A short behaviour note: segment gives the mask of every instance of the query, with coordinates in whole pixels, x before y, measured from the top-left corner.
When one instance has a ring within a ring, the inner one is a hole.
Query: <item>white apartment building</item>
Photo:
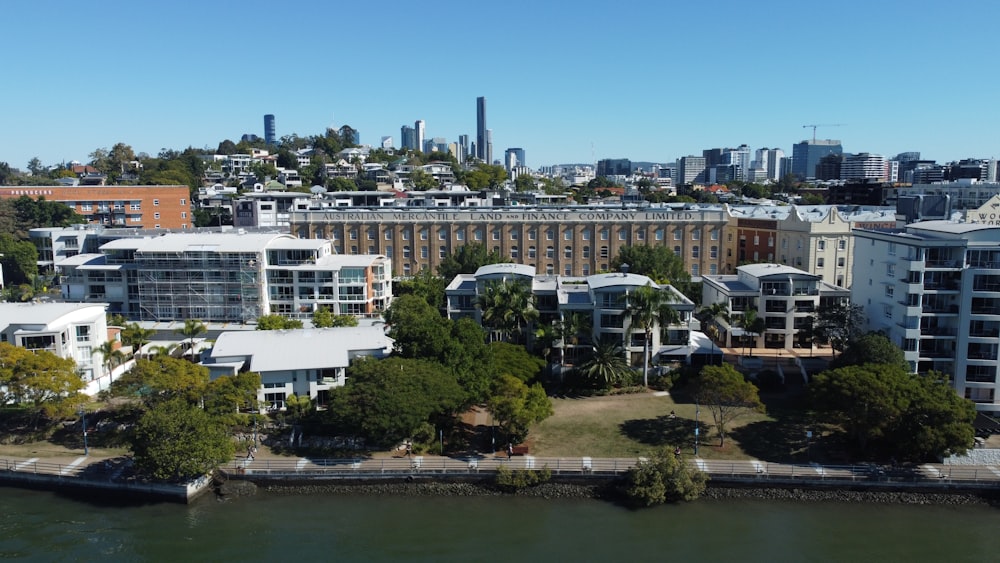
[[[776,264],[751,264],[738,267],[736,275],[703,276],[702,306],[709,306],[715,303],[725,303],[730,320],[729,324],[716,320],[726,347],[743,346],[788,349],[813,347],[809,329],[819,308],[827,304],[848,299],[850,292],[843,288],[824,282],[820,276],[792,267]],[[764,330],[761,334],[750,333],[741,326],[741,318],[752,308],[764,322]]]
[[[102,356],[94,353],[100,346],[109,340],[105,311],[106,305],[102,303],[85,304],[73,303],[0,303],[0,341],[30,350],[44,350],[61,357],[74,360],[82,379],[89,381],[108,375]]]
[[[232,231],[220,233],[172,233],[159,236],[122,238],[101,245],[98,254],[80,254],[57,263],[63,299],[77,302],[107,302],[111,313],[118,313],[133,321],[175,321],[194,319],[210,322],[254,323],[261,315],[276,314],[291,318],[309,318],[319,307],[330,307],[335,313],[359,316],[378,316],[391,302],[391,262],[382,255],[335,255],[331,240],[301,239],[285,234]]]
[[[855,154],[845,154],[841,165],[840,180],[859,181],[870,180],[880,182],[884,182],[888,181],[888,175],[887,162],[885,156],[869,153],[859,153]]]
[[[482,324],[482,311],[475,306],[477,296],[484,294],[490,282],[518,282],[529,284],[539,313],[538,325],[565,321],[568,316],[575,313],[587,315],[591,321],[592,333],[575,346],[565,346],[565,358],[570,363],[583,356],[595,341],[605,337],[611,337],[621,342],[633,366],[642,366],[645,336],[644,330],[631,325],[627,312],[629,293],[647,285],[671,294],[671,306],[679,313],[680,323],[654,330],[650,347],[656,357],[667,355],[689,355],[693,352],[689,324],[695,304],[671,286],[659,286],[646,276],[622,273],[609,273],[580,277],[536,274],[535,267],[521,264],[504,263],[484,266],[474,274],[462,274],[453,279],[446,290],[448,318],[471,317]]]
[[[869,330],[882,331],[901,348],[913,372],[924,373],[933,370],[947,374],[959,395],[972,400],[980,411],[1000,412],[1000,396],[997,392],[1000,342],[1000,226],[946,221],[926,221],[911,224],[902,229],[856,229],[855,270],[866,272],[865,279],[856,281],[851,290],[852,302],[862,305],[867,313]]]

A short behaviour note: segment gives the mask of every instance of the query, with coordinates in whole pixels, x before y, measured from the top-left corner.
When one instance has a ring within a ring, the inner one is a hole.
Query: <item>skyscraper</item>
[[[415,149],[422,150],[424,145],[425,129],[425,122],[422,120],[417,120],[415,123]]]
[[[470,148],[469,140],[469,136],[464,134],[459,136],[458,147],[458,153],[456,156],[460,163],[464,163],[468,157]]]
[[[401,148],[415,150],[416,148],[416,132],[414,128],[405,125],[401,127]]]
[[[843,150],[839,140],[805,140],[793,146],[793,173],[801,180],[816,178],[816,166],[823,157],[832,154],[843,155]]]
[[[476,157],[488,164],[491,164],[491,155],[488,154],[488,146],[486,116],[486,101],[485,97],[477,97],[477,116]]]
[[[276,142],[275,116],[272,114],[266,114],[264,117],[264,133],[265,143],[268,145],[274,145]]]
[[[505,153],[505,166],[509,172],[516,167],[522,167],[526,166],[525,157],[525,152],[523,148],[508,148]]]
[[[492,130],[488,129],[487,128],[486,133],[485,163],[486,161],[489,165],[493,163],[493,147]]]

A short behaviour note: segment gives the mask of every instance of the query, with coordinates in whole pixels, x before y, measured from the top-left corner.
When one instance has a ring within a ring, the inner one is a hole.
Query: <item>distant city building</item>
[[[485,150],[486,162],[489,164],[495,164],[493,161],[493,133],[491,129],[486,130],[486,146]]]
[[[383,149],[389,149],[393,148],[393,138],[390,136],[382,136],[380,146]]]
[[[845,154],[840,165],[840,179],[847,181],[864,181],[868,180],[878,182],[884,182],[888,181],[888,177],[887,162],[884,156],[876,154],[867,153]]]
[[[793,173],[801,180],[817,178],[816,167],[824,156],[832,154],[842,154],[843,150],[839,140],[805,140],[793,146]]]
[[[423,151],[425,136],[425,122],[422,120],[417,120],[414,127],[415,131],[415,149]]]
[[[343,141],[355,145],[360,145],[360,132],[348,125],[344,125],[338,130],[338,134]]]
[[[524,167],[526,166],[524,149],[520,148],[508,148],[505,152],[505,164],[506,168],[509,172],[519,167]]]
[[[456,156],[460,164],[461,163],[465,163],[470,153],[471,145],[470,147],[469,137],[467,134],[459,135],[458,148],[458,152]]]
[[[630,176],[632,173],[632,164],[629,159],[602,159],[597,162],[597,176],[609,177],[618,176]]]
[[[266,145],[275,145],[277,141],[275,123],[275,116],[272,114],[266,114],[264,117],[264,137]]]
[[[405,125],[401,127],[401,148],[413,150],[417,150],[416,139],[416,130],[412,127]]]
[[[680,158],[679,183],[684,184],[701,183],[707,181],[707,175],[706,170],[707,166],[705,157],[689,156]]]
[[[480,160],[488,164],[491,164],[491,156],[487,149],[489,142],[487,138],[486,101],[486,97],[478,97],[476,101],[477,113],[476,148],[476,152],[475,156]]]

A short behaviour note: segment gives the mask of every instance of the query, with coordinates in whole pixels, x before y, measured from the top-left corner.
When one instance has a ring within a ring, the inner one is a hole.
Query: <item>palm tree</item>
[[[650,281],[646,286],[640,287],[630,294],[626,294],[626,313],[630,318],[630,326],[636,326],[644,331],[643,374],[644,386],[648,386],[648,371],[650,360],[650,344],[652,340],[653,330],[658,327],[662,328],[680,322],[680,315],[668,304],[673,301],[673,295],[667,291],[654,287]],[[626,334],[632,332],[627,330]]]
[[[208,331],[206,325],[199,320],[191,319],[186,319],[183,327],[174,331],[189,339],[189,348],[191,352],[191,360],[194,361],[194,338]]]
[[[152,329],[147,329],[143,328],[137,323],[129,323],[122,332],[122,336],[125,343],[133,347],[133,355],[138,357],[144,344],[150,342],[156,331]]]
[[[606,387],[620,383],[632,372],[624,356],[624,349],[616,338],[605,335],[595,343],[589,358],[577,367],[577,372],[586,380],[600,384]]]
[[[697,316],[701,325],[702,331],[711,339],[713,358],[714,360],[715,340],[721,338],[721,334],[717,325],[717,321],[721,320],[727,324],[731,322],[729,313],[726,304],[722,302],[716,302],[699,310]]]
[[[756,309],[751,307],[746,310],[740,320],[740,324],[745,333],[744,339],[748,335],[753,335],[752,346],[755,346],[755,339],[764,329],[764,319],[758,316],[758,313]],[[744,340],[744,349],[746,352],[746,340]]]
[[[106,341],[99,345],[91,354],[101,353],[102,359],[102,365],[107,368],[108,375],[111,375],[113,368],[124,360],[125,356],[117,346],[115,341]]]
[[[501,340],[507,341],[514,337],[519,337],[525,334],[527,327],[537,319],[539,315],[534,303],[534,298],[528,285],[524,282],[503,280],[490,282],[486,285],[484,293],[477,296],[475,306],[481,310],[483,325],[491,329],[490,339],[493,340],[495,334],[499,333]]]
[[[565,315],[558,321],[556,326],[559,339],[560,357],[560,363],[565,365],[565,350],[567,345],[576,346],[585,341],[588,343],[592,332],[592,319],[591,315],[580,312],[573,312],[568,315]]]

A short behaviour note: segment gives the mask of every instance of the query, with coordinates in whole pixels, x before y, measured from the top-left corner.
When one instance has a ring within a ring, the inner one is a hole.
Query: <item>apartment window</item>
[[[636,231],[636,239],[640,241],[644,241],[645,239],[645,231],[642,229],[640,229]]]
[[[376,254],[376,247],[373,245],[369,245],[368,247],[367,254]]]
[[[186,199],[182,198],[180,200],[180,205],[182,205],[182,206],[186,204]]]
[[[403,257],[407,259],[411,258],[410,257],[411,249],[409,245],[405,245],[403,248]]]
[[[693,247],[692,245],[692,258],[696,259],[700,258],[700,248],[698,245],[694,245]]]
[[[554,230],[550,229],[549,228],[546,232],[546,240],[554,240],[554,234],[555,236]]]
[[[528,231],[528,239],[531,240],[536,240],[536,232],[533,228]]]
[[[843,257],[838,257],[837,262],[837,266],[842,268],[843,267],[845,266],[845,258]]]
[[[713,229],[710,233],[710,240],[716,241],[719,240],[719,234],[718,230]]]
[[[547,246],[546,251],[546,257],[550,259],[554,258],[555,256],[555,250],[553,246]]]
[[[572,247],[570,246],[565,246],[564,249],[564,258],[568,259],[572,258]]]
[[[456,233],[456,240],[460,241],[464,241],[465,239],[465,231],[463,230],[458,230]]]
[[[481,229],[476,229],[474,232],[474,240],[478,241],[482,241],[483,239],[483,233]]]
[[[438,237],[439,241],[443,241],[447,240],[447,233],[445,229],[439,229],[438,233]]]
[[[160,213],[156,212],[158,213],[154,213],[154,219],[160,219]]]
[[[90,326],[76,326],[75,328],[76,342],[86,342],[90,340]]]
[[[681,246],[677,245],[675,245],[673,249],[676,256],[681,257]]]
[[[600,249],[600,257],[603,258],[608,258],[609,256],[608,246],[601,246]]]
[[[664,229],[660,228],[656,229],[654,234],[655,240],[661,241],[664,240]]]
[[[758,233],[753,236],[753,244],[756,245],[754,246],[759,245],[760,241]]]
[[[590,274],[590,268],[589,264],[584,264],[582,268],[582,272],[583,276],[589,276]]]
[[[535,246],[529,246],[528,253],[528,258],[531,259],[535,259],[537,254]]]
[[[827,242],[824,240],[818,240],[817,243],[817,249],[820,251],[824,251],[826,246],[825,242]]]
[[[691,275],[694,276],[699,276],[700,274],[700,269],[698,264],[692,264],[691,269]]]
[[[890,298],[892,298],[894,294],[894,286],[888,283],[885,287],[885,297]]]
[[[769,236],[768,239],[768,247],[773,247],[774,245],[774,241],[773,236]]]
[[[421,229],[419,234],[420,238],[420,240],[428,240],[428,233],[427,229]]]
[[[185,212],[181,212],[181,218],[183,219],[187,218],[187,213]]]
[[[603,240],[609,240],[609,229],[605,228],[600,231],[600,239]]]
[[[572,240],[572,232],[571,230],[567,230],[563,232],[564,237],[564,241],[568,241]]]
[[[357,255],[358,253],[358,246],[356,245],[352,245],[350,251],[351,254],[353,255]]]
[[[682,232],[679,228],[673,231],[674,236],[674,240],[677,241],[682,240]]]
[[[84,211],[92,211],[94,206],[90,203],[84,203],[82,204],[81,205],[81,210]]]
[[[388,230],[387,229],[384,233],[384,236],[385,240],[392,240],[392,231]]]
[[[403,265],[403,272],[405,276],[409,276],[411,273],[411,266],[408,262]]]
[[[888,246],[888,253],[891,257],[896,255],[896,244],[894,243],[889,243]]]
[[[781,242],[781,249],[783,250],[787,250],[787,239],[783,238]]]
[[[421,253],[421,259],[427,259],[429,255],[428,248],[425,244],[424,246],[421,246],[421,250],[420,255]]]
[[[618,233],[618,237],[619,241],[626,241],[627,239],[627,234],[625,229],[620,229]]]
[[[519,256],[519,247],[515,245],[511,247],[510,252],[510,257],[513,259],[517,259]]]
[[[894,277],[895,273],[895,265],[893,264],[887,264],[886,271],[886,275],[889,277]]]
[[[846,250],[846,246],[847,242],[845,239],[840,239],[838,242],[838,249],[841,250]]]
[[[823,268],[824,266],[824,258],[820,257],[821,258],[817,258],[816,267],[819,268]]]
[[[516,230],[512,230],[510,233],[510,240],[518,240],[518,233]]]
[[[546,274],[549,275],[554,275],[555,271],[554,266],[551,264],[547,264],[546,269]]]
[[[393,246],[389,245],[388,244],[385,248],[385,255],[391,258],[393,253]]]
[[[700,230],[696,229],[691,232],[691,239],[695,241],[700,240]]]
[[[154,199],[153,201],[153,205],[156,206],[160,205],[159,204],[159,200],[158,199]]]
[[[130,206],[130,210],[134,211],[138,211],[141,210],[141,204],[139,203],[131,203]]]
[[[718,257],[718,247],[716,246],[711,246],[710,249],[710,258],[713,259],[717,259]]]
[[[590,254],[591,254],[590,250],[590,246],[583,246],[582,250],[583,256],[583,258],[588,259],[590,258]]]
[[[447,254],[447,247],[445,246],[440,246],[439,249],[439,258],[442,259],[446,258]]]
[[[710,275],[717,275],[718,268],[717,264],[713,264],[715,263],[709,265],[710,271]]]
[[[358,233],[357,229],[351,229],[349,232],[349,236],[350,240],[357,240],[358,238]]]
[[[584,229],[582,232],[582,240],[586,241],[590,241],[591,234],[589,229]]]
[[[410,234],[409,230],[403,230],[402,233],[402,239],[405,240],[410,240]]]
[[[893,309],[892,305],[888,304],[886,304],[885,303],[883,312],[885,317],[889,319],[893,319]]]
[[[567,264],[564,267],[564,275],[567,276],[571,276],[572,274],[572,269],[571,265]]]
[[[492,232],[492,240],[497,241],[501,240],[501,233],[499,229],[494,229]]]

